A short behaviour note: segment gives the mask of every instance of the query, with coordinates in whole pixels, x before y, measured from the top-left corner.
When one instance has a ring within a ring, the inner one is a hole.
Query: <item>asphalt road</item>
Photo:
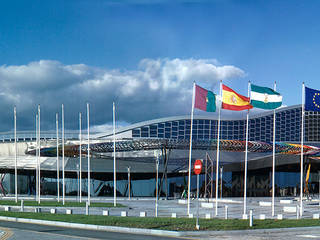
[[[118,233],[114,232],[98,231],[87,230],[68,228],[41,225],[33,224],[20,223],[12,222],[0,221],[0,230],[5,231],[7,236],[5,239],[15,240],[44,239],[44,240],[48,239],[52,240],[59,239],[69,240],[70,239],[97,239],[120,240],[171,240],[180,239],[182,238],[177,238],[161,236],[155,236],[134,234]]]
[[[320,227],[305,227],[303,228],[293,228],[271,229],[248,230],[238,231],[224,231],[208,232],[204,233],[202,232],[193,234],[194,239],[211,240],[259,240],[297,240],[320,239]]]

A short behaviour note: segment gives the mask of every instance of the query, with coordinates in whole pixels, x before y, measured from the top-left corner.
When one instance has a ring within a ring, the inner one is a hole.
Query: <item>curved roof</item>
[[[120,134],[131,130],[145,126],[171,121],[188,120],[190,120],[190,115],[183,115],[181,116],[175,116],[155,119],[153,120],[149,120],[133,124],[116,130],[116,134]],[[234,114],[230,114],[230,110],[229,112],[228,110],[229,114],[221,114],[221,120],[226,121],[244,120],[246,119],[246,115]],[[266,116],[273,114],[273,110],[267,110],[269,111],[262,110],[256,113],[253,113],[253,115],[250,115],[250,119],[260,118]],[[218,120],[218,116],[215,114],[211,114],[213,115],[194,115],[194,119],[211,120]],[[278,113],[289,110],[293,109],[297,109],[301,108],[301,105],[295,105],[287,107],[283,107],[276,109],[276,113]],[[109,132],[92,135],[92,138],[96,138],[97,139],[102,138],[109,137],[113,135],[112,131]]]

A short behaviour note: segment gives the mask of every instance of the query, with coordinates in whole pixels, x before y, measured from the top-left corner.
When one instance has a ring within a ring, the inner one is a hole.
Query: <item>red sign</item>
[[[202,167],[202,161],[198,159],[197,159],[194,164],[194,172],[197,176],[198,175],[201,173]]]

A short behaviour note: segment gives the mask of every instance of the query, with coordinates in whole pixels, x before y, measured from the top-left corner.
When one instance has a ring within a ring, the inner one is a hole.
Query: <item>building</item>
[[[176,116],[137,123],[117,130],[116,134],[117,184],[118,194],[124,196],[128,195],[128,175],[130,170],[131,194],[138,196],[153,196],[155,192],[155,174],[157,154],[160,162],[160,188],[165,196],[179,196],[185,187],[188,168],[188,153],[191,125],[190,116]],[[276,177],[277,195],[298,195],[300,183],[300,146],[295,144],[300,144],[301,136],[301,105],[281,108],[276,110]],[[249,124],[248,185],[247,196],[270,196],[271,182],[273,127],[273,111],[267,111],[262,113],[250,115]],[[221,128],[221,139],[222,144],[220,166],[223,166],[223,196],[242,196],[243,192],[244,152],[244,145],[246,129],[246,118],[229,115],[226,119],[222,113]],[[215,176],[211,174],[215,167],[216,145],[218,120],[215,116],[195,116],[193,123],[193,148],[192,161],[198,158],[204,159],[207,164],[201,177],[202,183],[202,193],[209,197],[213,191]],[[92,191],[95,195],[106,195],[113,193],[113,138],[113,133],[94,133],[90,139]],[[318,192],[318,170],[320,166],[317,158],[318,148],[320,141],[320,114],[316,112],[306,112],[305,119],[305,145],[314,146],[305,152],[305,165],[311,164],[311,175],[308,186],[309,193]],[[18,167],[19,179],[27,180],[29,186],[22,191],[23,187],[19,188],[22,193],[34,194],[34,178],[37,159],[35,155],[36,146],[34,133],[20,132],[18,146]],[[41,133],[42,138],[40,159],[43,179],[43,186],[50,185],[50,191],[44,187],[43,192],[54,194],[57,184],[57,158],[56,137],[53,132]],[[65,174],[67,179],[66,194],[77,194],[80,160],[78,135],[76,131],[67,135],[65,150]],[[2,181],[7,191],[12,192],[12,175],[14,167],[14,153],[13,133],[7,133],[2,136],[3,141],[0,145],[0,169],[2,173],[8,175]],[[87,184],[86,177],[88,147],[84,138],[81,148],[82,152],[81,157],[83,187],[82,192],[86,193]],[[59,143],[59,165],[62,166],[61,139]],[[194,178],[191,186],[196,187]]]

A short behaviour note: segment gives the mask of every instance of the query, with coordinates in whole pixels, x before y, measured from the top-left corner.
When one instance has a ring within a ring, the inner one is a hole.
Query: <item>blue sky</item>
[[[37,103],[43,103],[48,112],[58,111],[63,99],[60,89],[63,83],[77,81],[82,87],[86,84],[96,86],[94,81],[108,81],[109,85],[104,82],[107,97],[97,97],[97,93],[102,94],[102,90],[83,93],[78,97],[70,93],[78,92],[71,87],[64,92],[70,94],[78,100],[66,100],[66,110],[70,108],[69,119],[71,123],[79,111],[85,111],[85,102],[90,101],[96,114],[111,108],[113,100],[118,101],[119,119],[124,122],[135,122],[163,116],[189,113],[189,99],[176,105],[170,104],[175,109],[166,111],[159,109],[167,97],[176,95],[180,98],[172,98],[176,102],[189,92],[177,89],[182,85],[177,85],[175,90],[168,91],[164,86],[159,96],[159,108],[149,109],[157,99],[140,96],[144,93],[142,85],[122,100],[122,92],[112,95],[115,82],[130,79],[130,85],[116,85],[114,89],[127,89],[138,84],[140,77],[150,73],[151,66],[159,65],[162,73],[164,67],[180,77],[181,68],[189,65],[189,60],[198,60],[205,65],[209,63],[215,66],[231,66],[244,72],[234,72],[228,77],[223,78],[226,84],[243,94],[247,94],[247,85],[248,79],[258,85],[273,87],[273,82],[277,80],[277,89],[283,96],[285,106],[301,103],[301,85],[304,80],[309,87],[320,89],[318,78],[320,72],[318,56],[320,49],[319,1],[231,1],[227,0],[197,1],[169,1],[165,0],[147,1],[142,0],[130,1],[75,0],[61,1],[13,1],[3,2],[0,11],[0,47],[2,71],[0,78],[7,79],[1,84],[8,88],[2,94],[10,115],[12,105],[17,105],[26,128],[32,128],[33,117],[28,117],[34,113]],[[13,98],[17,94],[23,95],[23,91],[15,92],[15,87],[10,85],[14,80],[18,83],[24,80],[24,74],[29,74],[27,79],[40,78],[36,81],[29,80],[35,87],[34,91],[28,90],[28,99],[34,99],[27,104],[24,100]],[[217,77],[211,79],[206,75],[201,75],[202,71],[190,75],[198,83],[217,92]],[[106,113],[94,119],[96,126],[110,122],[112,115]],[[142,108],[134,111],[146,111],[150,114],[134,116],[131,111],[134,102]],[[48,113],[44,119],[50,128],[54,123]],[[41,97],[36,91],[38,84],[43,84]],[[188,78],[183,83],[192,86],[192,81]],[[164,74],[161,81],[164,85],[168,75]],[[0,120],[7,123],[11,120],[11,116]],[[70,71],[64,75],[56,69]],[[142,100],[151,104],[140,105]],[[61,74],[67,77],[58,80]],[[158,77],[152,75],[155,83]],[[75,109],[73,104],[80,104]],[[74,128],[75,123],[68,126]],[[175,58],[180,61],[172,62]],[[110,81],[106,80],[111,74]],[[24,73],[17,76],[17,72]],[[143,59],[148,59],[146,64]],[[176,83],[174,78],[171,83]]]

